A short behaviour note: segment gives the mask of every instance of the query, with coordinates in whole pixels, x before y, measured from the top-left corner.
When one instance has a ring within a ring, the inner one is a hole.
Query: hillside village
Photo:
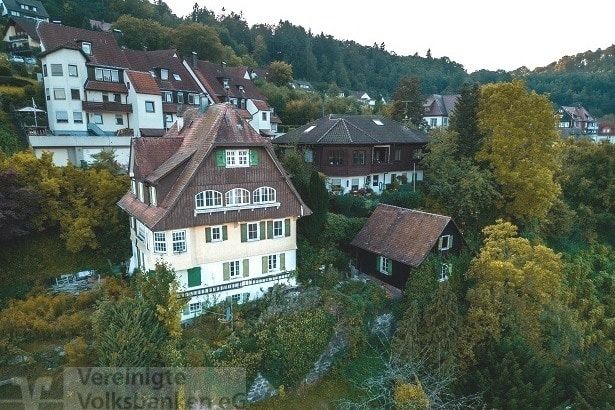
[[[479,71],[456,78],[457,62],[412,56],[403,61],[380,46],[347,45],[391,64],[420,65],[399,74],[387,92],[339,59],[326,79],[289,50],[273,52],[273,35],[280,44],[306,30],[283,22],[269,34],[261,24],[250,28],[240,14],[216,15],[195,3],[194,12],[181,21],[164,2],[111,0],[118,16],[87,6],[80,17],[40,0],[0,0],[5,54],[0,54],[0,337],[0,398],[14,404],[24,399],[14,377],[50,377],[44,400],[64,400],[77,394],[65,380],[69,368],[236,368],[233,408],[608,408],[614,401],[615,298],[615,109],[597,98],[563,100],[557,86],[545,93],[554,70],[550,65],[528,74]],[[556,68],[580,70],[596,65],[588,51],[582,68],[569,56]],[[215,379],[208,392],[221,401],[226,379]],[[206,408],[182,396],[171,408]],[[609,93],[615,91],[615,72],[604,77]],[[310,35],[332,48],[338,39]],[[315,53],[316,68],[329,65]],[[237,27],[253,30],[249,41]]]

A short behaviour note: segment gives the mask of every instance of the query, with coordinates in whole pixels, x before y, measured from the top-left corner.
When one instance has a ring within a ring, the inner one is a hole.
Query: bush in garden
[[[67,366],[77,367],[86,366],[90,364],[90,358],[88,345],[83,337],[80,336],[75,338],[70,341],[65,345],[65,349],[67,360]]]

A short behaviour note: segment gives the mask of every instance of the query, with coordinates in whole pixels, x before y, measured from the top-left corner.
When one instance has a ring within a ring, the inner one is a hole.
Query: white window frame
[[[237,260],[233,261],[229,261],[229,278],[236,278],[241,276],[242,275],[241,268],[242,270],[242,265],[241,261]]]
[[[175,73],[173,73],[173,76],[174,80],[179,81],[181,81],[181,78],[179,74]]]
[[[76,65],[68,64],[68,73],[69,77],[78,77],[78,66]],[[72,72],[71,68],[74,68],[74,75]]]
[[[137,195],[137,183],[135,179],[133,179],[135,178],[131,179],[131,191],[136,197]]]
[[[77,124],[82,124],[83,122],[83,113],[79,111],[75,111],[74,113],[73,111],[73,122]]]
[[[198,313],[202,311],[202,306],[201,302],[197,302],[193,303],[189,303],[188,307],[189,313],[190,314],[194,314]]]
[[[227,149],[225,152],[225,164],[227,168],[244,167],[249,167],[249,149],[237,149],[233,150]]]
[[[268,269],[267,273],[271,273],[278,272],[280,269],[280,263],[279,258],[277,254],[271,254],[273,255],[268,255]]]
[[[199,192],[195,196],[195,205],[196,209],[218,208],[223,206],[222,193],[218,191],[212,190],[207,190]]]
[[[235,295],[231,295],[231,302],[234,303],[239,303],[241,300],[241,294],[233,294]]]
[[[273,187],[264,186],[258,188],[253,191],[253,203],[257,204],[276,203],[276,191]]]
[[[442,263],[440,268],[440,272],[438,280],[439,282],[443,282],[447,281],[452,273],[452,264],[450,263]]]
[[[103,117],[101,113],[92,113],[91,115],[92,119],[92,123],[99,125],[103,124]]]
[[[153,206],[157,206],[156,187],[152,186],[149,186],[149,196],[150,204]]]
[[[169,70],[167,69],[161,68],[160,72],[161,80],[168,80],[169,76]]]
[[[246,230],[246,237],[248,242],[256,241],[260,240],[260,223],[258,222],[249,222],[251,223],[247,223]],[[256,226],[256,228],[255,232],[256,236],[255,238],[250,238],[251,231],[250,227],[254,227],[252,226]]]
[[[430,127],[437,127],[437,118],[430,118]]]
[[[87,55],[92,55],[92,46],[91,42],[85,42],[85,41],[81,43],[81,48],[83,52]]]
[[[392,259],[382,256],[380,256],[379,265],[379,269],[380,273],[385,274],[383,275],[391,276],[391,273],[389,273],[388,268],[392,263]]]
[[[55,112],[56,118],[56,122],[59,123],[68,123],[68,111],[63,110],[59,110]]]
[[[145,101],[145,112],[148,113],[155,113],[155,105],[154,101]],[[151,111],[147,108],[150,106],[151,106]]]
[[[53,88],[53,92],[54,100],[66,100],[66,92],[64,88]]]
[[[145,241],[147,235],[147,231],[145,225],[138,220],[136,220],[136,235],[139,240],[144,241]]]
[[[62,64],[50,64],[51,77],[52,76],[63,76],[63,68]],[[54,71],[54,66],[56,69],[55,74]],[[57,69],[59,66],[59,72]]]
[[[123,114],[115,114],[115,125],[124,125],[124,119]]]
[[[438,249],[441,251],[445,251],[451,249],[453,245],[453,235],[442,235],[439,240]],[[445,247],[445,243],[446,241],[446,245]]]
[[[276,239],[285,237],[285,223],[284,219],[276,219],[278,220],[273,220],[273,238]],[[279,229],[280,234],[276,234],[276,231],[278,228],[276,228],[276,224],[279,224]]]
[[[173,102],[173,98],[172,93],[171,91],[163,91],[162,93],[163,97],[163,101],[166,102],[171,103]]]
[[[209,229],[211,229],[211,237],[209,238],[211,242],[222,242],[223,240],[223,229],[222,225],[217,225],[219,226],[213,226]],[[215,235],[219,236],[216,239]]]
[[[138,182],[137,185],[137,196],[139,200],[139,201],[144,202],[144,186],[143,182]]]
[[[235,188],[226,192],[225,197],[225,204],[230,207],[239,206],[250,205],[250,193],[248,190],[241,188]]]
[[[153,232],[153,237],[154,253],[164,254],[167,252],[166,237],[166,233],[164,232]]]
[[[178,254],[187,252],[187,237],[186,230],[178,230],[176,231],[172,231],[172,249],[174,254]]]
[[[184,102],[184,93],[180,91],[177,94],[177,99],[178,104],[183,104]]]

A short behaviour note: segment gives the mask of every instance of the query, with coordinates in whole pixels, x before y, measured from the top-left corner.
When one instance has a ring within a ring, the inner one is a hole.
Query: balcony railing
[[[82,101],[82,107],[84,111],[89,112],[114,112],[133,113],[132,104],[125,104],[117,102],[110,101],[100,102],[86,101]]]
[[[49,135],[51,134],[48,128],[44,126],[25,126],[26,134],[29,136],[42,136]]]
[[[291,277],[292,273],[290,272],[284,272],[278,274],[232,282],[222,284],[213,286],[210,286],[184,292],[180,292],[180,297],[192,297],[221,292],[229,290],[239,289],[246,286],[270,282],[277,282]]]
[[[13,36],[9,36],[9,42],[18,41],[28,40],[28,35],[25,33],[20,33]]]

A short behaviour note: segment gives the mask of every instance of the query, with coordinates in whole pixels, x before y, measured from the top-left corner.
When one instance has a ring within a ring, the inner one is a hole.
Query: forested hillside
[[[185,54],[195,48],[201,58],[217,61],[224,59],[232,65],[242,64],[264,66],[275,60],[284,60],[292,65],[295,78],[310,80],[319,91],[326,91],[333,82],[343,90],[364,90],[373,95],[391,96],[400,79],[405,76],[419,76],[424,94],[457,92],[464,82],[473,81],[484,83],[520,78],[525,80],[529,87],[541,93],[547,93],[554,103],[562,105],[582,104],[598,117],[615,112],[615,45],[603,50],[584,52],[571,57],[567,56],[542,68],[530,71],[522,67],[512,72],[480,70],[469,75],[461,65],[447,58],[432,58],[428,51],[426,57],[412,56],[399,56],[387,50],[384,43],[367,47],[352,41],[341,41],[323,33],[317,34],[284,20],[273,26],[259,24],[249,27],[242,15],[232,12],[218,16],[204,7],[195,6],[191,14],[181,18],[173,14],[164,1],[130,0],[42,0],[52,18],[69,25],[87,27],[89,18],[114,22],[124,14],[135,18],[123,18],[116,26],[124,31],[124,41],[128,47],[153,49],[167,47],[172,44]],[[194,35],[203,35],[207,42],[178,41],[171,31],[179,28],[186,37],[195,39]],[[205,24],[209,29],[193,26],[193,22]]]

